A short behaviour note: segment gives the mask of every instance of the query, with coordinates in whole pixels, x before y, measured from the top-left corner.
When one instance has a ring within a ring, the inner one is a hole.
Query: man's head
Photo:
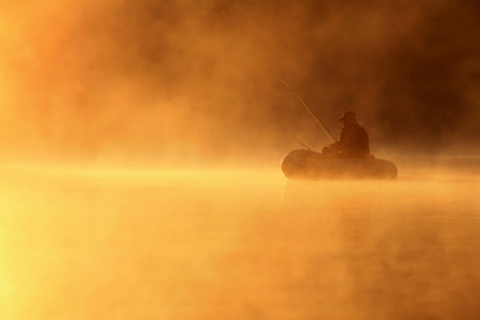
[[[343,125],[348,125],[356,122],[356,115],[355,113],[351,111],[348,111],[343,114],[343,116],[338,120],[341,121],[345,124]]]

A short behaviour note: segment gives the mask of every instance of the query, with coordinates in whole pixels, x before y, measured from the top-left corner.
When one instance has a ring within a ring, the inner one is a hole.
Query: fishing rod
[[[328,129],[323,123],[314,113],[307,105],[297,92],[283,79],[278,75],[277,76],[294,94],[300,101],[308,111],[312,117],[313,117],[323,130],[329,139],[334,143],[338,142],[337,141],[336,139]]]
[[[293,138],[301,144],[310,151],[315,152],[312,150],[306,145],[301,141],[294,136],[292,135],[291,134],[292,138]]]

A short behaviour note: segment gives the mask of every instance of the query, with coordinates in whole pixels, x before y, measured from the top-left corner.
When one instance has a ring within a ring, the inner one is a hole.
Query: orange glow
[[[0,28],[0,320],[131,319],[417,319],[433,318],[466,319],[478,314],[480,205],[478,199],[480,172],[479,46],[480,8],[477,0],[411,1],[275,1],[185,0],[169,1],[135,0],[36,1],[17,0],[2,4]],[[379,159],[392,160],[398,168],[398,179],[390,181],[348,180],[316,181],[286,180],[279,162],[291,151],[302,147],[292,136],[319,153],[331,141],[277,77],[286,79],[336,137],[342,129],[338,119],[345,110],[353,110],[369,134],[371,152]]]
[[[70,2],[52,0],[36,4],[10,3],[0,15],[0,86],[2,149],[1,158],[17,159],[82,161],[178,163],[249,161],[276,161],[298,144],[289,137],[292,133],[317,151],[330,142],[277,79],[279,73],[294,86],[336,136],[339,131],[338,116],[347,109],[355,109],[373,140],[374,153],[415,151],[469,154],[475,144],[477,85],[475,81],[479,66],[469,47],[452,35],[467,33],[477,21],[473,13],[452,2],[440,5],[412,4],[404,0],[395,6],[328,5],[312,4],[312,8],[299,4],[228,4],[218,1],[206,4],[184,1],[169,4],[148,2],[98,1]],[[454,12],[459,18],[452,19],[463,23],[443,31],[452,45],[428,42],[436,40],[436,17]],[[441,117],[424,122],[425,115]],[[412,36],[416,36],[413,44],[404,44]],[[453,60],[451,51],[457,52]]]
[[[2,258],[1,310],[4,319],[60,319],[80,317],[95,319],[114,317],[143,318],[222,319],[227,315],[233,319],[243,319],[250,314],[264,314],[279,318],[300,314],[309,319],[319,315],[335,318],[371,318],[378,314],[408,314],[422,310],[433,315],[443,315],[456,305],[467,311],[475,306],[465,297],[452,298],[446,288],[463,292],[478,288],[477,268],[464,268],[464,263],[476,265],[475,253],[480,240],[476,228],[479,206],[475,196],[479,181],[466,179],[445,171],[414,180],[404,177],[397,182],[342,181],[315,182],[287,181],[276,171],[221,170],[206,172],[190,170],[79,168],[16,167],[1,169],[0,197]],[[466,276],[468,281],[459,281],[458,274]],[[398,302],[405,304],[399,312]],[[405,291],[411,294],[398,298]]]

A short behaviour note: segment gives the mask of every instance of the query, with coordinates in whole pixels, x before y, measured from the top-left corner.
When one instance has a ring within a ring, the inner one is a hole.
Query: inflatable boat
[[[344,158],[326,158],[320,153],[308,150],[302,149],[300,150],[293,150],[284,157],[281,163],[281,168],[286,177],[290,179],[396,179],[398,174],[398,170],[396,166],[393,162],[387,160],[375,159],[373,156],[370,158],[348,159]]]

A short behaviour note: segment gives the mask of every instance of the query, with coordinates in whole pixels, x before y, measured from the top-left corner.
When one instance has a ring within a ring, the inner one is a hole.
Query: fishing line
[[[315,152],[312,150],[306,145],[301,141],[294,136],[292,135],[291,134],[292,138],[293,138],[306,148],[310,151]]]
[[[278,75],[277,76],[294,94],[300,101],[308,111],[312,117],[313,117],[323,130],[329,139],[334,143],[338,142],[337,141],[336,139],[328,129],[323,123],[314,113],[307,105],[297,92],[283,79]]]

